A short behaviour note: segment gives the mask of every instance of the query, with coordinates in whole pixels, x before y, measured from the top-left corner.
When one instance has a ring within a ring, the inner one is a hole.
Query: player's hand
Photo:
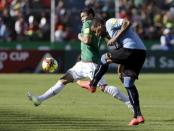
[[[122,79],[122,73],[118,72],[118,78],[121,79]]]
[[[111,46],[115,44],[116,40],[114,39],[110,39],[107,43],[108,46]]]
[[[118,73],[118,77],[123,84],[123,74],[122,73]]]
[[[78,34],[78,38],[81,42],[82,35],[81,37],[81,33]]]
[[[120,80],[122,81],[123,77],[124,67],[123,65],[119,64],[117,68],[117,73]]]

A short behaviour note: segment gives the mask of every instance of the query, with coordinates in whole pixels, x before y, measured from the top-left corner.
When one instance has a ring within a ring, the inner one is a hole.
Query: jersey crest
[[[116,19],[114,18],[113,19],[112,17],[111,22],[113,25],[116,23]]]
[[[84,34],[89,34],[90,33],[90,29],[89,28],[85,28],[84,30]]]

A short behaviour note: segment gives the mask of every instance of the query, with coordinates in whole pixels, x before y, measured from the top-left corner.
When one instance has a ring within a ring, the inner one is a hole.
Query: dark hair
[[[97,18],[93,20],[92,23],[91,28],[95,28],[100,27],[102,28],[102,32],[101,36],[104,37],[108,36],[107,35],[105,24],[105,21],[104,20],[100,18]]]
[[[95,17],[95,13],[93,9],[91,8],[85,7],[87,8],[85,8],[79,12],[82,13],[83,12],[89,14],[87,15],[92,14],[93,17]]]
[[[105,25],[105,21],[104,20],[100,18],[97,18],[92,21],[92,26],[96,27],[100,25]]]

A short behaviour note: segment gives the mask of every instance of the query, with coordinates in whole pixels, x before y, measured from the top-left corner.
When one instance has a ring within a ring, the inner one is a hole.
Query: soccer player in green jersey
[[[81,42],[81,60],[79,61],[71,68],[59,79],[57,83],[40,96],[35,96],[28,92],[28,96],[35,106],[39,105],[44,101],[53,96],[60,93],[60,92],[64,87],[66,84],[80,80],[84,78],[88,78],[91,80],[93,77],[94,72],[97,67],[97,63],[98,63],[100,57],[99,54],[99,48],[100,38],[91,32],[91,27],[92,21],[95,15],[94,10],[90,8],[86,8],[88,9],[85,9],[80,12],[81,18],[81,20],[83,24],[82,28],[81,33],[78,34],[78,37]],[[126,104],[129,108],[132,108],[128,97],[124,94],[116,87],[112,86],[108,86],[104,79],[103,78],[99,81],[98,85],[101,89],[104,92],[110,95]]]

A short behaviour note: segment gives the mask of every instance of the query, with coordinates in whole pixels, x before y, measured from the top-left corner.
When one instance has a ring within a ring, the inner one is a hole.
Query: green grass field
[[[113,99],[112,97],[103,93],[99,90],[94,94],[90,94],[85,90],[79,87],[75,84],[71,84],[67,85],[61,93],[53,98],[46,101],[39,107],[34,107],[31,102],[27,100],[26,94],[28,90],[32,91],[33,93],[38,95],[42,93],[54,84],[61,75],[56,75],[40,74],[1,74],[0,77],[0,131],[170,131],[174,130],[174,74],[141,74],[139,79],[136,84],[140,93],[140,99],[141,103],[142,111],[146,119],[146,123],[133,127],[126,126],[132,117],[132,113],[125,105],[118,101]],[[116,75],[111,74],[104,76],[110,84],[119,86],[122,91],[126,92]]]

